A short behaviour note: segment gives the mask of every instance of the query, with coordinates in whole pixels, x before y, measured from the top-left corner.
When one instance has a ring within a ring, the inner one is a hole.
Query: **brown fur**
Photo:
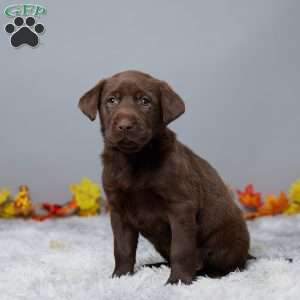
[[[167,283],[191,283],[197,274],[209,270],[218,274],[225,274],[239,268],[243,268],[246,262],[249,248],[249,235],[240,211],[231,198],[227,189],[219,175],[209,163],[195,154],[177,140],[175,134],[166,126],[184,112],[184,104],[181,98],[173,91],[169,85],[146,74],[136,71],[126,71],[101,81],[81,98],[79,105],[81,110],[93,121],[99,111],[105,146],[102,156],[103,164],[103,184],[111,209],[111,221],[114,237],[115,270],[112,275],[119,276],[133,272],[139,233],[150,241],[161,255],[171,266],[171,273]]]

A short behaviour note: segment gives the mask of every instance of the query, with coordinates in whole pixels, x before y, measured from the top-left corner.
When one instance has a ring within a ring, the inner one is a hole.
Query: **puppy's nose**
[[[130,120],[126,118],[124,118],[120,120],[117,125],[117,129],[120,131],[129,131],[133,129],[134,127],[134,123]]]

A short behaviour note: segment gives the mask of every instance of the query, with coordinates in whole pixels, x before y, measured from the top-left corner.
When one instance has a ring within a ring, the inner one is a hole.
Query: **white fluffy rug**
[[[152,299],[156,300],[171,299],[202,299],[217,300],[254,299],[291,300],[300,298],[300,216],[264,218],[249,223],[252,241],[251,253],[259,257],[257,261],[250,262],[247,270],[243,272],[235,272],[221,279],[199,278],[192,286],[164,286],[169,274],[169,270],[166,266],[158,269],[141,268],[141,264],[160,261],[160,257],[144,239],[140,239],[137,256],[136,274],[118,279],[110,279],[113,268],[112,235],[108,216],[99,217],[85,218],[76,217],[46,221],[42,223],[32,221],[14,220],[0,220],[0,300],[22,299],[39,300],[55,299],[59,300],[70,299],[74,300],[105,299],[113,300],[118,299]],[[293,264],[288,262],[282,257],[290,257],[295,258]]]

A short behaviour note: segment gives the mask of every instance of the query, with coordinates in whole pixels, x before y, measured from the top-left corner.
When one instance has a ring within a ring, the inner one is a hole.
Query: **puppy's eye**
[[[111,96],[106,99],[106,103],[109,105],[117,105],[120,101],[120,99],[115,96]]]
[[[142,96],[142,97],[138,99],[138,101],[141,105],[146,106],[150,106],[151,104],[151,100],[150,98],[146,96]]]

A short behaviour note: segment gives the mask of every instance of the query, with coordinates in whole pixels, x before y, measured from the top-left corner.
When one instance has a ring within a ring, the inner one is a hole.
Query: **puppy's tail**
[[[167,262],[159,262],[157,263],[151,263],[145,264],[141,267],[157,268],[162,267],[160,266],[165,266],[169,267],[171,265]]]
[[[254,256],[250,254],[248,254],[247,259],[248,260],[257,260],[257,257]],[[293,261],[293,259],[291,258],[284,258],[284,260],[289,261],[287,262],[292,263]]]
[[[165,261],[164,262],[152,263],[150,263],[142,265],[142,267],[156,268],[160,268],[161,266],[165,266],[170,267],[170,263]],[[209,276],[210,277],[217,277],[215,273],[211,273],[211,275],[209,275],[210,273],[210,271],[206,270],[200,270],[202,271],[197,271],[197,275],[200,275],[205,274]],[[248,253],[247,258],[247,260],[257,260],[258,258]],[[294,262],[293,261],[293,259],[291,258],[283,258],[290,263]],[[217,273],[218,276],[221,276],[219,275],[221,274]]]
[[[255,260],[258,259],[254,256],[248,253],[247,260]]]

